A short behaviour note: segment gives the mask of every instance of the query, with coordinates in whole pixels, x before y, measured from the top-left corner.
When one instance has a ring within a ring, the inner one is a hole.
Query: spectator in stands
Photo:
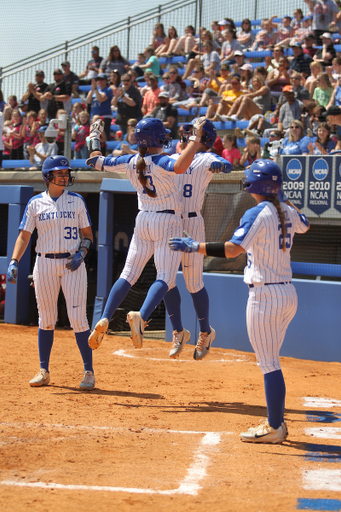
[[[4,121],[2,140],[4,148],[3,147],[2,159],[5,160],[9,160],[12,147],[12,139],[10,134],[10,130],[11,120],[7,120],[9,121]]]
[[[75,73],[71,71],[70,66],[70,62],[68,61],[64,61],[61,65],[62,68],[64,73],[64,82],[67,84],[71,84],[71,89],[72,97],[74,98],[78,98],[79,96],[78,92],[79,78]]]
[[[304,36],[303,41],[304,45],[303,48],[303,52],[307,54],[311,57],[314,58],[315,54],[317,53],[318,49],[314,47],[315,42],[315,38],[313,34],[309,32]]]
[[[174,26],[170,26],[168,29],[168,44],[164,44],[158,47],[155,53],[157,57],[167,57],[173,53],[178,41],[178,35],[176,30]]]
[[[54,138],[45,138],[45,132],[47,127],[43,126],[38,131],[40,142],[35,146],[28,146],[28,149],[30,157],[30,163],[35,167],[30,167],[30,170],[34,170],[41,169],[43,164],[47,157],[58,154],[58,148]]]
[[[322,65],[324,71],[327,66],[331,66],[333,60],[336,56],[336,49],[335,51],[331,33],[326,32],[321,35],[322,43],[322,49],[318,49],[314,56],[314,60],[319,61]]]
[[[171,130],[171,136],[173,140],[177,139],[178,135],[177,125],[178,123],[178,113],[177,108],[173,105],[169,104],[169,93],[162,91],[159,94],[159,106],[155,108],[152,113],[152,117],[160,119],[164,125],[167,129]]]
[[[220,89],[218,95],[221,99],[218,105],[214,103],[214,98],[209,100],[209,104],[206,115],[207,118],[214,122],[218,121],[225,118],[224,116],[228,114],[236,99],[240,97],[243,93],[241,89],[241,84],[239,75],[233,75],[230,82],[231,88],[225,90],[225,85],[223,84]]]
[[[310,65],[313,59],[307,54],[303,52],[302,45],[296,42],[291,45],[294,57],[290,63],[290,69],[302,73],[303,77],[306,78],[310,75]]]
[[[307,129],[307,133],[309,136],[313,136],[317,135],[318,125],[319,127],[320,123],[325,121],[325,118],[323,116],[326,111],[325,107],[318,105],[314,102],[314,107],[310,108],[308,112],[309,116],[308,123],[309,128]]]
[[[129,119],[132,118],[139,120],[143,117],[141,109],[142,98],[140,92],[136,87],[132,85],[132,77],[128,74],[124,74],[121,78],[122,86],[114,92],[113,100],[113,104],[117,109],[116,124],[119,125],[123,135],[125,135],[127,131],[127,124]]]
[[[160,89],[158,85],[158,79],[154,74],[149,75],[148,84],[150,88],[143,97],[143,101],[141,110],[144,117],[150,117],[153,111],[159,104],[159,97]]]
[[[19,110],[15,109],[12,112],[11,122],[10,129],[10,136],[12,140],[12,146],[10,154],[10,160],[18,160],[23,159],[23,147],[24,139],[22,131],[22,118],[20,114]]]
[[[156,54],[156,50],[161,47],[167,46],[168,48],[169,40],[164,30],[164,25],[161,23],[157,23],[154,28],[153,35],[149,45],[154,51]]]
[[[303,19],[304,17],[302,9],[299,8],[294,10],[293,15],[294,17],[291,22],[291,25],[294,30],[295,31],[299,29],[302,25]]]
[[[283,138],[283,133],[279,131],[275,130],[271,130],[269,134],[269,141],[265,143],[262,153],[262,159],[274,159],[278,154],[280,143],[280,142]]]
[[[269,19],[262,19],[262,28],[257,34],[254,42],[251,49],[253,51],[262,50],[266,50],[270,46],[274,46],[277,41],[277,34],[272,25],[272,20],[278,16],[276,14]]]
[[[327,107],[331,99],[333,92],[333,88],[330,82],[329,77],[327,73],[319,73],[317,77],[317,86],[314,91],[313,97],[312,99],[314,100],[320,105]]]
[[[230,64],[230,67],[232,71],[232,73],[241,75],[241,71],[240,73],[241,68],[245,63],[245,56],[242,50],[236,50],[234,53],[234,62]],[[249,64],[251,66],[252,70],[253,70],[252,66]]]
[[[219,44],[220,48],[222,46],[224,39],[223,41],[223,37],[221,33],[219,23],[216,21],[212,21],[211,24],[211,29],[213,40],[214,41]]]
[[[229,68],[228,64],[221,64],[219,71],[220,75],[219,77],[216,72],[212,69],[210,70],[209,74],[209,80],[206,85],[201,99],[198,107],[203,107],[207,105],[210,99],[213,99],[214,103],[218,104],[221,98],[218,94],[222,84],[230,84],[230,81],[228,80]]]
[[[85,109],[85,108],[84,104],[80,102],[77,102],[73,104],[71,116],[72,126],[72,131],[73,131],[78,121],[78,117],[82,111],[83,112]]]
[[[225,63],[229,64],[235,62],[234,57],[234,52],[237,50],[242,50],[242,45],[238,42],[235,30],[229,28],[223,31],[224,41],[222,46],[221,55],[220,54],[221,63]]]
[[[52,119],[56,118],[57,111],[60,109],[66,110],[68,114],[71,112],[72,105],[71,100],[71,94],[72,92],[70,83],[65,83],[63,71],[60,69],[54,69],[54,77],[55,83],[49,84],[43,93],[39,93],[36,91],[35,97],[41,102],[48,100],[47,106],[48,118]]]
[[[47,110],[45,109],[41,109],[38,113],[38,119],[37,119],[39,123],[39,127],[46,126],[48,126],[47,118],[48,120],[47,114]]]
[[[310,65],[311,75],[307,78],[305,82],[305,86],[308,90],[310,95],[311,98],[317,85],[317,77],[319,73],[323,72],[322,66],[320,62],[316,61],[312,61]]]
[[[249,167],[254,161],[260,158],[261,158],[261,152],[260,139],[257,137],[252,136],[254,137],[247,137],[245,142],[246,146],[240,160],[240,165],[245,167]]]
[[[267,83],[272,95],[275,97],[279,97],[281,95],[282,91],[285,86],[290,85],[290,81],[289,68],[290,64],[287,58],[283,56],[279,60],[279,67],[274,69],[270,71],[267,77]]]
[[[193,69],[193,74],[188,78],[192,83],[192,85],[188,87],[189,98],[180,102],[173,103],[174,106],[178,108],[179,107],[183,109],[188,110],[192,108],[198,107],[205,89],[206,89],[209,81],[209,78],[205,75],[204,68],[199,66],[199,64]]]
[[[338,79],[338,78],[341,74],[341,57],[337,57],[333,59],[331,69],[327,66],[325,70],[327,72],[331,82],[334,86]]]
[[[336,106],[330,106],[322,115],[323,118],[331,125],[336,127],[337,143],[335,150],[340,151],[341,149],[341,108]]]
[[[312,27],[315,37],[315,42],[317,46],[322,45],[321,36],[323,33],[329,30],[329,26],[331,23],[336,21],[336,15],[338,11],[338,7],[334,0],[304,0],[308,5],[310,9],[313,14],[313,22]]]
[[[90,117],[88,111],[84,111],[79,114],[77,119],[77,123],[73,130],[72,135],[72,139],[75,140],[75,146],[74,151],[75,159],[85,159],[89,158],[89,151],[86,143],[86,139],[90,134]]]
[[[227,120],[236,121],[243,119],[255,121],[257,115],[257,119],[271,109],[271,93],[269,87],[265,83],[261,76],[254,75],[252,79],[252,91],[243,95],[234,102],[226,119],[225,118],[221,119],[225,121]]]
[[[309,154],[308,145],[312,140],[304,135],[304,126],[300,120],[297,119],[292,121],[290,124],[289,136],[284,139],[279,150],[279,154],[290,155],[294,155]]]
[[[279,45],[285,45],[285,46],[289,45],[290,41],[294,35],[294,31],[291,25],[292,18],[288,15],[286,15],[282,18],[282,22],[278,23],[274,23],[272,20],[272,25],[275,29],[276,27],[277,35],[277,40],[276,44]]]
[[[182,79],[178,72],[176,65],[171,65],[168,71],[165,71],[162,77],[164,84],[161,89],[169,93],[170,97],[169,101],[171,104],[188,99],[188,96],[186,84]]]
[[[172,55],[184,55],[188,56],[196,44],[195,35],[195,30],[193,26],[190,25],[185,28],[185,35],[180,37],[172,53]],[[167,55],[171,56],[171,54]]]
[[[299,100],[303,103],[307,103],[311,99],[309,91],[304,87],[301,85],[302,79],[302,75],[299,73],[295,71],[291,72],[290,81],[293,90],[295,94],[295,98]]]
[[[297,119],[301,119],[302,109],[303,105],[300,101],[295,98],[295,94],[291,86],[284,86],[283,90],[285,101],[280,107],[278,125],[277,130],[286,132],[289,128],[293,120]]]
[[[128,154],[137,154],[138,152],[138,147],[136,143],[135,132],[135,127],[131,128],[128,128],[128,130],[126,136],[126,140],[121,142],[117,148],[113,151],[113,155],[114,157]]]
[[[2,168],[3,152],[4,148],[3,137],[4,119],[4,117],[2,111],[0,111],[0,169]]]
[[[212,68],[215,72],[219,72],[220,62],[220,58],[218,53],[213,48],[213,43],[210,41],[205,41],[202,46],[203,51],[203,55],[198,56],[195,58],[188,61],[185,72],[182,78],[186,79],[190,74],[194,68],[194,67],[198,65],[198,60],[201,60],[206,74],[208,74]]]
[[[266,69],[268,73],[272,70],[274,69],[278,69],[279,67],[279,63],[280,59],[284,56],[284,51],[282,47],[280,46],[275,46],[272,50],[272,56],[266,56],[265,59],[266,65],[267,63]]]
[[[140,65],[144,65],[146,63],[146,59],[144,53],[138,53],[137,57],[137,61],[132,64],[131,68],[127,71],[130,75],[131,72],[134,72],[134,77],[136,78],[145,76],[142,68],[140,68]]]
[[[86,68],[83,72],[79,74],[79,85],[91,85],[91,80],[97,77],[98,73],[99,73],[100,65],[103,59],[99,54],[99,50],[98,46],[93,46],[91,51],[92,57],[88,62]]]
[[[49,85],[43,81],[45,76],[43,70],[37,70],[35,75],[36,83],[30,82],[27,85],[27,91],[23,94],[22,99],[23,102],[28,101],[28,111],[34,111],[38,113],[40,109],[47,105],[39,101],[35,94],[35,90],[39,93],[43,93],[47,87]]]
[[[223,137],[223,146],[224,148],[222,152],[222,157],[227,160],[235,167],[239,166],[240,161],[241,157],[241,154],[238,148],[237,141],[237,137],[233,134],[225,134]]]
[[[137,83],[138,85],[136,86],[140,92],[142,99],[146,93],[150,88],[149,83],[148,85],[149,76],[154,74],[150,71],[146,71],[144,74],[144,80],[146,84],[142,87],[141,88],[138,81]]]
[[[0,91],[0,112],[4,112],[5,107],[9,106],[8,105],[4,100],[3,94],[1,88]]]
[[[109,85],[113,92],[120,86],[121,82],[121,78],[119,73],[118,70],[115,69],[110,72]]]
[[[341,105],[341,75],[340,75],[337,80],[335,84],[333,92],[330,100],[326,108],[329,109],[329,107],[333,106],[334,105],[338,107],[340,107]]]
[[[107,75],[103,73],[99,73],[97,77],[91,81],[91,88],[87,95],[86,101],[88,105],[91,105],[90,114],[91,121],[94,115],[99,115],[104,121],[104,130],[107,140],[110,140],[110,129],[112,117],[111,103],[116,94],[115,90],[113,94],[112,88],[108,87],[108,82]]]
[[[141,64],[138,66],[134,65],[132,69],[137,71],[140,75],[141,70],[143,72],[149,71],[159,78],[160,74],[160,65],[158,59],[155,55],[154,49],[151,47],[147,47],[144,51],[144,55],[146,59],[146,63],[145,64]],[[138,76],[137,81],[138,81],[142,78]]]
[[[241,85],[243,92],[250,92],[251,90],[251,85],[253,74],[253,68],[251,64],[247,63],[242,65],[239,69],[239,73],[241,78]]]
[[[237,40],[240,44],[241,45],[241,49],[244,50],[251,48],[253,43],[255,39],[255,37],[252,30],[251,21],[248,19],[244,19],[241,24],[241,29],[237,34]]]
[[[109,56],[103,59],[100,65],[99,72],[101,74],[105,73],[109,77],[111,70],[117,69],[121,77],[130,67],[129,61],[122,56],[120,50],[116,44],[110,48]]]
[[[317,138],[315,142],[309,142],[308,147],[309,154],[314,155],[326,155],[335,149],[336,145],[336,141],[330,138],[331,129],[330,125],[326,122],[321,122],[317,130]]]
[[[40,126],[37,120],[38,114],[33,110],[28,112],[27,116],[24,117],[22,121],[22,136],[24,137],[23,150],[23,155],[24,159],[29,159],[29,153],[27,147],[31,145],[35,146],[39,142],[39,138],[38,131]]]
[[[8,98],[8,103],[4,108],[3,112],[4,116],[4,121],[6,121],[11,120],[13,111],[16,109],[18,109],[18,104],[16,95],[10,95]]]
[[[20,111],[20,113],[22,117],[25,117],[28,111],[28,100],[24,101],[26,102],[21,101],[18,105],[17,107]]]

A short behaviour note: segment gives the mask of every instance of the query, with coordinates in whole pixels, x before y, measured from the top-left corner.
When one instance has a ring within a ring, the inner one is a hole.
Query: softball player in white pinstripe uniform
[[[86,163],[101,171],[126,171],[128,177],[137,191],[139,212],[137,216],[134,232],[129,248],[125,266],[121,275],[112,288],[102,316],[89,338],[89,345],[93,350],[99,347],[112,315],[127,294],[130,288],[138,279],[145,265],[153,254],[157,271],[157,279],[150,288],[140,311],[128,313],[127,320],[131,329],[133,344],[138,348],[142,347],[144,330],[148,317],[164,297],[170,284],[175,282],[175,277],[182,255],[174,255],[167,244],[169,236],[182,236],[181,202],[178,196],[175,175],[186,171],[194,156],[201,134],[201,127],[205,119],[199,119],[196,127],[197,133],[177,161],[161,153],[166,142],[166,135],[171,132],[165,129],[161,120],[150,118],[139,122],[135,129],[136,142],[139,148],[139,154],[104,158],[91,148],[91,157]],[[98,133],[96,141],[90,144],[97,144]]]
[[[170,246],[175,250],[190,251],[199,251],[204,254],[224,257],[235,257],[243,252],[247,252],[247,264],[244,274],[244,280],[250,288],[246,314],[248,332],[251,344],[256,353],[258,364],[263,372],[268,414],[267,421],[255,428],[250,428],[248,432],[241,433],[241,439],[248,442],[281,443],[286,439],[288,432],[284,421],[285,385],[279,359],[279,353],[287,328],[297,310],[297,297],[295,288],[291,283],[292,273],[290,263],[290,252],[295,232],[304,233],[309,229],[309,223],[305,216],[290,203],[280,203],[276,197],[280,189],[282,181],[281,171],[277,164],[270,160],[256,160],[245,172],[244,188],[257,200],[257,205],[246,212],[241,221],[240,225],[229,242],[215,244],[194,242],[191,238],[170,240]]]
[[[87,280],[86,270],[83,260],[92,243],[91,221],[84,200],[80,195],[66,191],[65,187],[73,183],[68,160],[62,156],[50,156],[43,163],[42,174],[48,188],[45,192],[33,197],[27,204],[19,229],[20,233],[16,242],[8,272],[8,282],[16,283],[18,263],[27,248],[32,232],[37,229],[38,237],[36,245],[37,255],[33,273],[34,284],[39,316],[38,342],[40,361],[40,371],[30,382],[31,386],[46,386],[50,382],[49,362],[53,341],[55,324],[57,320],[57,302],[61,286],[65,297],[70,323],[75,333],[77,343],[83,359],[84,367],[84,378],[80,385],[81,389],[92,389],[95,384],[92,362],[92,353],[87,342],[90,332],[86,314]],[[79,236],[79,229],[82,235],[82,241]]]
[[[178,189],[182,205],[183,228],[192,238],[201,242],[205,242],[205,227],[201,213],[206,189],[213,177],[214,172],[222,171],[228,173],[232,171],[232,165],[226,160],[208,151],[214,144],[217,134],[212,121],[206,120],[204,125],[201,140],[192,163],[185,173],[177,176]],[[184,253],[182,257],[182,269],[187,289],[191,294],[193,302],[199,321],[200,331],[194,354],[194,359],[199,360],[207,355],[210,347],[215,338],[215,331],[209,324],[209,298],[203,280],[203,255],[199,253]],[[169,356],[173,358],[177,357],[190,337],[189,331],[183,328],[180,307],[181,299],[178,289],[174,283],[165,296],[164,300],[173,329],[173,339]],[[182,129],[189,134],[194,124],[185,124]],[[171,155],[176,159],[180,155]],[[186,136],[183,136],[184,142],[186,142]]]

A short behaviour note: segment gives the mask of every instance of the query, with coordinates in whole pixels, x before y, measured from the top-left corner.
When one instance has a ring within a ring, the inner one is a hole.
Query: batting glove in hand
[[[225,173],[229,173],[232,171],[233,167],[230,162],[224,159],[220,159],[212,162],[210,166],[210,170],[214,173],[218,173],[221,172]]]
[[[86,165],[93,168],[96,168],[96,162],[97,162],[99,157],[97,156],[89,158],[86,161]]]
[[[90,139],[100,139],[102,132],[103,134],[104,128],[104,122],[101,120],[99,119],[92,123],[92,124],[90,127]]]
[[[188,237],[184,238],[176,237],[172,237],[168,242],[169,245],[172,251],[181,251],[187,253],[198,252],[200,242],[195,242],[192,238]]]
[[[192,134],[189,138],[189,141],[193,140],[199,143],[202,135],[202,130],[204,125],[206,121],[206,118],[203,116],[198,118],[193,126],[193,136]]]
[[[6,274],[7,282],[10,283],[15,284],[16,282],[18,270],[18,262],[14,261],[11,261]]]
[[[73,257],[71,256],[67,259],[71,260],[66,264],[66,268],[72,271],[73,271],[77,270],[85,258],[86,252],[85,250],[81,250],[77,252]]]
[[[288,201],[288,197],[284,192],[282,188],[281,187],[277,195],[277,198],[279,202],[284,202]]]

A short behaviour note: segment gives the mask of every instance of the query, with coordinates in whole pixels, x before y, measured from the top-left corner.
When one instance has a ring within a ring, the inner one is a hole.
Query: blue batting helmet
[[[50,156],[47,158],[45,160],[42,167],[42,172],[43,178],[46,184],[47,184],[53,180],[53,176],[52,171],[62,170],[67,169],[69,172],[69,180],[66,186],[72,185],[75,177],[71,177],[71,168],[69,162],[67,158],[63,156],[56,155],[54,156]]]
[[[202,132],[201,143],[210,148],[213,147],[214,144],[217,137],[217,132],[213,124],[210,120],[206,119],[206,120],[203,126]],[[190,125],[194,125],[198,118],[194,118],[191,122]],[[187,125],[183,125],[184,129],[186,130]]]
[[[280,167],[273,161],[268,159],[266,160],[256,159],[249,168],[244,170],[245,178],[242,180],[243,188],[246,192],[267,196],[276,196],[280,189],[282,184],[282,175]]]
[[[158,147],[156,148],[168,147],[171,142],[171,138],[166,138],[166,135],[171,133],[170,130],[165,128],[162,121],[156,118],[146,118],[138,122],[136,126],[135,131],[136,145],[144,147]]]

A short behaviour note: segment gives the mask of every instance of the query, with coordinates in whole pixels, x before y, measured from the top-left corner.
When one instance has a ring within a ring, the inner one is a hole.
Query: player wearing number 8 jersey
[[[44,162],[42,170],[43,178],[47,186],[47,190],[31,199],[27,205],[19,228],[20,232],[16,242],[7,275],[7,282],[15,284],[18,270],[18,263],[27,248],[32,232],[37,229],[38,237],[36,245],[37,255],[33,272],[34,285],[39,315],[38,345],[40,360],[40,371],[30,382],[31,386],[46,386],[50,382],[49,362],[53,341],[55,324],[57,320],[57,302],[61,286],[65,297],[68,315],[84,364],[84,377],[80,385],[81,389],[92,389],[95,384],[92,362],[92,353],[87,342],[90,332],[86,314],[87,280],[86,270],[83,260],[93,240],[90,218],[83,197],[64,189],[74,181],[68,161],[64,156],[50,156]],[[80,229],[82,240],[78,237]]]
[[[252,428],[240,434],[242,441],[262,443],[281,443],[287,438],[287,429],[284,421],[285,385],[280,365],[279,354],[287,328],[296,313],[297,305],[296,291],[291,281],[292,273],[290,263],[290,252],[295,232],[304,233],[309,229],[309,222],[299,210],[290,203],[279,202],[277,195],[281,188],[282,178],[279,166],[271,160],[256,160],[245,172],[244,189],[255,198],[257,205],[246,212],[231,240],[224,243],[204,243],[194,242],[191,238],[170,240],[170,246],[174,251],[197,252],[213,256],[234,258],[243,252],[247,252],[247,265],[244,272],[244,280],[249,287],[249,295],[246,316],[249,339],[257,357],[258,364],[263,372],[268,415],[267,421],[258,427]]]
[[[182,205],[183,230],[196,240],[205,242],[205,229],[204,222],[201,212],[206,188],[212,179],[215,172],[221,172],[228,173],[232,171],[232,165],[226,160],[209,151],[214,145],[217,134],[212,121],[206,120],[202,132],[202,136],[193,161],[185,173],[177,176],[177,183]],[[199,319],[200,331],[194,354],[194,359],[199,360],[207,355],[210,347],[215,338],[215,332],[209,322],[209,298],[203,280],[203,255],[199,253],[188,254],[184,253],[182,257],[182,269],[187,289],[191,294],[195,310]],[[169,354],[172,358],[177,357],[190,337],[190,332],[183,328],[180,309],[181,299],[178,289],[174,282],[167,293],[164,300],[173,329],[172,347]],[[183,124],[182,141],[186,143],[196,120],[194,119],[191,124]],[[179,155],[171,155],[176,159]]]
[[[89,345],[93,350],[99,347],[112,315],[128,293],[131,286],[136,282],[149,259],[153,254],[157,272],[157,278],[150,288],[140,311],[128,313],[127,320],[130,325],[133,343],[138,348],[142,347],[144,329],[149,316],[164,297],[170,284],[174,282],[182,255],[174,255],[167,244],[169,236],[182,236],[181,203],[177,193],[176,174],[184,173],[191,163],[200,140],[204,118],[199,119],[194,128],[195,132],[187,147],[176,161],[161,153],[166,142],[166,136],[170,133],[159,119],[150,118],[142,120],[136,125],[135,136],[139,151],[138,155],[126,155],[113,158],[100,156],[98,140],[102,127],[99,121],[91,127],[90,144],[91,155],[86,164],[102,171],[125,171],[137,192],[139,213],[136,218],[134,233],[130,243],[125,266],[120,277],[113,286],[108,298],[102,317],[89,338]]]

